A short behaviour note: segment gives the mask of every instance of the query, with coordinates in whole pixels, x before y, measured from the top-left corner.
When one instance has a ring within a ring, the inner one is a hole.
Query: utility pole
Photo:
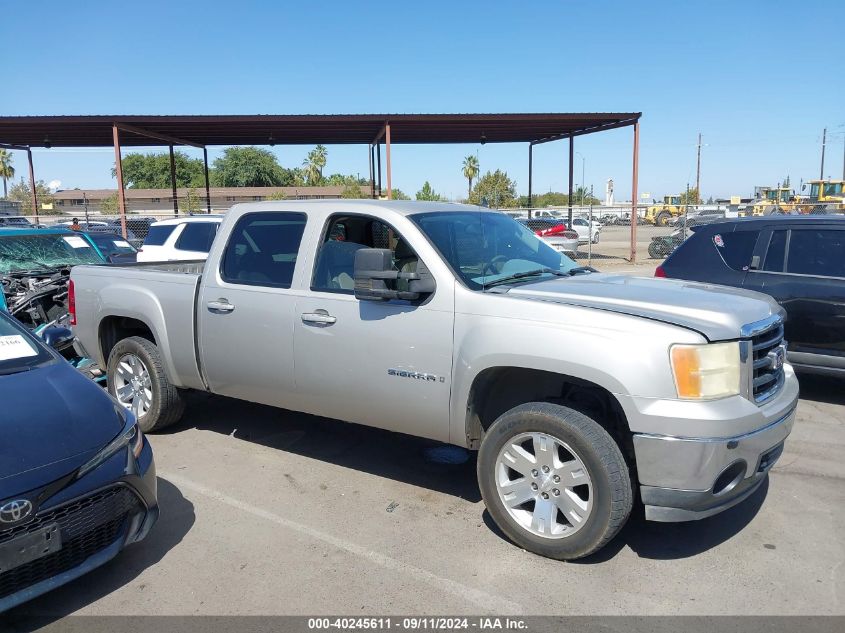
[[[826,128],[824,128],[823,133],[822,144],[821,159],[820,180],[824,180],[824,166],[825,156],[826,134]]]
[[[696,192],[697,196],[696,203],[701,198],[700,179],[700,172],[701,150],[701,140],[702,136],[700,132],[698,135],[697,156],[696,183]]]

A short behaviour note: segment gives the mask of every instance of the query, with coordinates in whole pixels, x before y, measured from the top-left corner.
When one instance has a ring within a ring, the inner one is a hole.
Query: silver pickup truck
[[[184,390],[198,390],[438,440],[478,451],[477,470],[480,489],[492,518],[513,541],[527,550],[558,559],[578,558],[599,550],[626,522],[638,491],[648,520],[681,521],[711,516],[745,499],[758,488],[777,459],[792,426],[799,388],[792,368],[785,362],[781,308],[762,294],[696,283],[598,273],[569,260],[504,213],[458,204],[327,200],[238,204],[226,214],[206,262],[74,267],[71,294],[78,346],[107,369],[109,390],[137,415],[143,430],[154,431],[177,421],[184,410]]]

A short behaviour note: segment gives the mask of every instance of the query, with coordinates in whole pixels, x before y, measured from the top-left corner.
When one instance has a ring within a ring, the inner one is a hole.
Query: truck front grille
[[[783,363],[785,359],[785,349],[783,345],[784,330],[782,321],[778,321],[769,329],[752,337],[751,339],[753,370],[751,374],[751,387],[750,392],[756,403],[762,403],[775,395],[783,385],[784,379]]]

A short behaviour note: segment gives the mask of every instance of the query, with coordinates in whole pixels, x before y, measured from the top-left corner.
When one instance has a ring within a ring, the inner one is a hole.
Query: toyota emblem
[[[17,499],[0,506],[0,523],[8,523],[6,524],[16,523],[26,518],[32,513],[33,507],[31,501],[24,499]]]

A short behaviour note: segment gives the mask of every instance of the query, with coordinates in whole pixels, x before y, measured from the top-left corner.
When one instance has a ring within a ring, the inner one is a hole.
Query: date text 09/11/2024
[[[342,630],[346,631],[361,630],[389,630],[393,629],[409,631],[418,630],[446,631],[465,630],[491,631],[496,630],[527,630],[527,622],[521,618],[481,617],[476,618],[458,617],[413,617],[393,618],[388,617],[314,618],[308,618],[308,630]]]

